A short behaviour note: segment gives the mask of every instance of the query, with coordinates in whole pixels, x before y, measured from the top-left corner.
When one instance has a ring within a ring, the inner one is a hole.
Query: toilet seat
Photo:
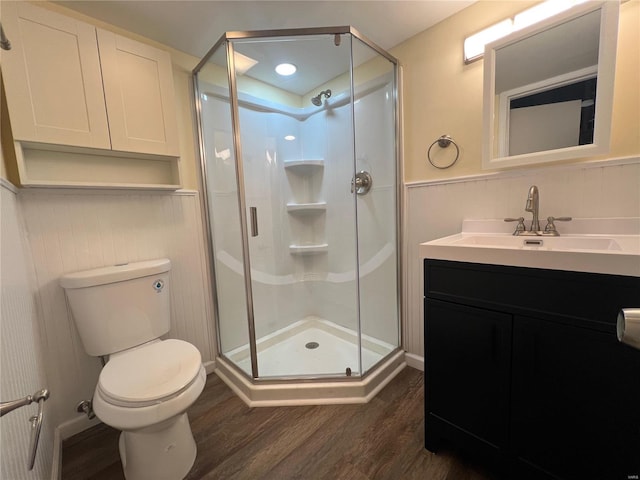
[[[202,366],[200,353],[196,347],[189,343],[174,339],[154,342],[114,355],[101,371],[97,387],[100,394],[108,403],[123,407],[144,407],[158,404],[181,394],[195,381]]]

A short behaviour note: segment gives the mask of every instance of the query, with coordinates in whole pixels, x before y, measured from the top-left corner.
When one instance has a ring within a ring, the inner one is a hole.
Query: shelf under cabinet
[[[311,244],[299,245],[293,244],[289,246],[289,250],[291,255],[313,255],[327,253],[328,251],[328,243],[321,243],[319,244]]]
[[[20,185],[24,187],[136,189],[149,190],[176,190],[181,188],[181,180],[177,157],[121,152],[44,144],[37,144],[15,141],[14,146],[15,157]]]
[[[313,202],[309,203],[289,203],[286,205],[288,213],[293,214],[305,215],[317,213],[321,213],[326,211],[326,202]]]

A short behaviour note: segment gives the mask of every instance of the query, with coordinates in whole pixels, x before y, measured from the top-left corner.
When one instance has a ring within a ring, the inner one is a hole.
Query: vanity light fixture
[[[585,2],[587,0],[548,0],[514,16],[497,23],[477,33],[466,38],[464,42],[464,63],[467,64],[483,57],[485,45],[489,43],[504,37],[516,31],[551,17],[574,6]]]
[[[513,20],[508,18],[481,31],[465,39],[464,44],[464,60],[465,64],[471,63],[471,62],[480,58],[484,55],[484,49],[486,44],[510,34],[513,30]]]
[[[290,63],[280,63],[282,64],[278,64],[275,68],[276,73],[277,73],[282,76],[289,76],[293,74],[297,71],[297,67],[294,65]]]

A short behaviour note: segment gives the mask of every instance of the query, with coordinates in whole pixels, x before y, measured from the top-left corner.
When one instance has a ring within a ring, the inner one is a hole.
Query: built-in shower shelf
[[[292,160],[284,162],[284,167],[288,169],[306,169],[310,167],[320,168],[324,166],[324,159],[304,159],[300,160]]]
[[[291,255],[311,255],[322,254],[328,252],[328,243],[323,243],[321,244],[289,245],[289,250]]]
[[[314,202],[310,203],[287,203],[287,209],[288,213],[293,214],[305,215],[317,213],[321,213],[326,211],[326,202]]]

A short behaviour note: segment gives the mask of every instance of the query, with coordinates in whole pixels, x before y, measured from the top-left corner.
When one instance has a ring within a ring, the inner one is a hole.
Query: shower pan
[[[397,60],[349,26],[286,30],[225,33],[193,71],[201,166],[201,177],[218,338],[216,373],[250,405],[272,405],[365,402],[405,366],[400,340],[400,179]]]

